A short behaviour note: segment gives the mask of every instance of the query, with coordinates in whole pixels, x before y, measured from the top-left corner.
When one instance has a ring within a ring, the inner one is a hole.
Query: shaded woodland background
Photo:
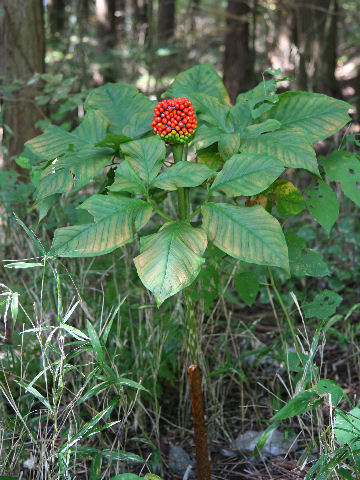
[[[107,82],[123,81],[135,84],[145,93],[158,97],[177,73],[199,62],[211,62],[223,77],[233,101],[237,94],[250,88],[261,80],[261,73],[268,67],[281,68],[283,74],[296,78],[288,88],[325,93],[358,104],[360,95],[360,0],[250,0],[246,1],[174,0],[2,0],[0,7],[0,66],[2,111],[1,121],[4,125],[4,153],[5,167],[11,167],[13,158],[21,153],[25,141],[34,136],[51,120],[67,128],[82,114],[82,100],[89,89]]]
[[[123,81],[134,85],[153,99],[160,97],[177,73],[199,63],[210,62],[222,76],[232,99],[262,81],[266,68],[281,68],[282,74],[296,80],[281,82],[281,88],[325,93],[351,102],[353,123],[337,136],[316,147],[317,153],[347,146],[360,131],[360,0],[0,0],[0,243],[2,259],[38,258],[36,247],[13,218],[14,210],[45,244],[50,246],[53,229],[70,221],[89,221],[76,206],[88,193],[75,191],[40,223],[33,197],[36,176],[31,177],[28,159],[22,155],[25,141],[39,134],[50,122],[70,131],[84,114],[83,104],[89,90],[107,82]],[[0,288],[8,284],[31,315],[16,322],[35,322],[56,322],[63,306],[70,311],[84,298],[76,312],[76,327],[85,329],[88,319],[101,328],[116,319],[107,345],[109,364],[115,372],[143,382],[150,394],[133,403],[132,391],[126,391],[127,406],[119,405],[113,416],[122,422],[109,433],[105,430],[86,444],[108,452],[110,448],[139,452],[146,459],[150,453],[164,478],[183,478],[170,468],[170,445],[181,444],[193,454],[190,405],[184,379],[186,358],[180,299],[156,310],[131,265],[136,246],[126,245],[123,249],[95,259],[68,259],[55,264],[60,273],[56,280],[51,269],[1,269]],[[267,282],[263,284],[253,308],[238,300],[234,261],[211,248],[207,267],[200,280],[204,294],[196,300],[204,303],[203,357],[208,359],[205,398],[213,471],[221,479],[265,479],[304,478],[306,454],[312,463],[316,435],[328,446],[329,418],[327,413],[285,426],[290,438],[301,431],[299,443],[304,452],[262,462],[245,455],[235,459],[221,452],[235,435],[252,429],[263,430],[274,411],[280,408],[300,373],[296,363],[288,377],[283,367],[289,360],[284,344],[286,323]],[[336,380],[357,403],[360,394],[359,309],[360,262],[359,209],[342,195],[340,217],[330,236],[307,213],[292,220],[303,250],[330,265],[331,275],[318,278],[276,278],[295,325],[300,323],[289,292],[295,292],[300,302],[308,302],[325,289],[344,294],[344,300],[327,335],[327,343],[317,359],[322,377]],[[82,394],[83,382],[97,372],[92,351],[85,351],[79,359],[69,361],[63,398],[56,406],[67,427],[74,429],[107,405],[109,391],[81,404],[73,404],[73,399]],[[0,473],[19,475],[34,451],[25,427],[14,420],[15,415],[0,394],[0,469]],[[35,379],[42,370],[43,346],[33,334],[20,352],[14,347],[22,342],[22,332],[12,329],[13,342],[0,345],[0,365],[10,378]],[[66,436],[41,422],[37,434],[43,448],[37,468],[27,467],[27,480],[58,479],[57,458],[50,474],[41,469],[49,451],[57,453],[58,441]],[[27,411],[32,398],[11,381],[10,386],[21,411]],[[90,460],[86,457],[70,465],[78,478],[89,478]],[[105,479],[123,470],[123,460],[114,458],[106,464]],[[50,334],[51,362],[59,359],[57,348],[63,345]],[[305,171],[296,176],[296,186],[303,191],[310,181]],[[316,317],[305,323],[311,339],[320,324]],[[103,189],[103,178],[97,178],[91,188]],[[4,294],[1,289],[0,314],[4,313]],[[52,391],[39,382],[43,391],[51,397]],[[70,369],[81,362],[83,370]],[[130,471],[140,472],[137,464]],[[59,301],[60,286],[63,298]]]

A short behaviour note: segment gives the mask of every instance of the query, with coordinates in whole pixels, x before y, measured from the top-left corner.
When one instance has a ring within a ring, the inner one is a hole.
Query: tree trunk
[[[95,7],[97,23],[98,53],[103,59],[107,58],[110,65],[101,71],[101,73],[105,82],[110,82],[117,81],[118,72],[115,65],[110,56],[111,52],[110,50],[118,46],[119,42],[122,41],[125,33],[125,0],[96,0]]]
[[[106,47],[111,48],[115,47],[117,43],[116,30],[116,19],[115,15],[116,7],[116,0],[96,0],[95,6],[97,23],[97,32],[98,40],[101,45]]]
[[[338,5],[337,0],[305,0],[304,2],[295,7],[296,19],[296,43],[298,50],[297,60],[295,64],[296,87],[300,89],[330,94],[331,95],[337,95],[339,91],[335,77],[335,73],[337,54],[336,50],[337,42],[337,21]]]
[[[149,2],[152,0],[132,0],[133,7],[132,18],[132,38],[135,43],[139,43],[143,44],[148,37],[149,27],[150,27],[149,14]]]
[[[231,100],[234,102],[238,94],[249,89],[251,85],[251,55],[249,43],[249,14],[250,10],[247,2],[240,0],[228,0],[228,4],[226,14],[226,28],[225,43],[224,66],[224,81],[225,85],[228,90]]]
[[[333,0],[330,12],[330,19],[328,23],[328,27],[325,33],[325,46],[326,50],[323,49],[326,60],[324,71],[323,84],[323,92],[329,95],[337,97],[341,96],[341,92],[340,87],[336,79],[335,74],[337,63],[337,54],[338,32],[338,22],[339,6],[337,0]]]
[[[51,3],[48,3],[48,14],[50,30],[52,35],[60,34],[64,31],[65,25],[65,21],[67,16],[65,10],[66,4],[66,0],[51,0]]]
[[[159,2],[158,30],[158,38],[159,42],[167,42],[174,37],[175,27],[175,0],[163,0]]]
[[[25,141],[39,134],[39,130],[35,128],[35,123],[43,117],[41,110],[36,105],[34,99],[40,92],[39,82],[30,86],[25,83],[36,73],[44,73],[45,41],[43,0],[3,0],[4,22],[3,41],[1,45],[1,70],[5,78],[5,83],[14,85],[18,81],[22,87],[12,95],[8,100],[4,100],[4,122],[13,134],[6,134],[5,142],[8,152],[6,168],[11,166],[10,160],[22,152]]]
[[[293,7],[292,0],[277,0],[276,5],[276,15],[274,28],[277,36],[274,38],[273,42],[268,45],[267,49],[270,65],[274,68],[280,68],[283,75],[294,76],[294,49],[296,26],[295,12]]]

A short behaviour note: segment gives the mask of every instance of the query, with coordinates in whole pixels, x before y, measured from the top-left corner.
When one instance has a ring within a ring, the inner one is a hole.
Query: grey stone
[[[284,435],[281,431],[273,430],[270,434],[261,452],[263,455],[275,455],[273,456],[285,455],[289,450],[295,450],[297,445],[293,438],[286,441]],[[251,430],[243,434],[240,434],[231,445],[231,451],[245,452],[252,453],[262,432],[254,431]],[[226,452],[230,454],[230,451]]]
[[[194,467],[195,463],[184,449],[179,446],[171,446],[168,459],[168,464],[171,470],[175,473],[179,475],[184,475],[188,468],[188,466]],[[195,478],[195,473],[192,469],[189,475],[189,472],[187,476],[189,478]]]

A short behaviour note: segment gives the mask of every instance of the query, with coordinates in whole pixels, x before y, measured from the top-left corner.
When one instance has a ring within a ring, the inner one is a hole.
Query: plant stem
[[[200,369],[198,365],[190,365],[188,369],[192,406],[196,453],[198,479],[205,480],[210,480],[211,476],[207,440],[207,434],[205,425],[204,412],[203,399],[201,385]]]
[[[173,221],[173,219],[167,215],[158,208],[151,202],[150,198],[148,198],[147,201],[150,205],[153,210],[160,215],[160,216],[168,221]]]
[[[178,196],[178,207],[180,219],[185,220],[187,216],[186,213],[186,207],[185,192],[183,187],[179,187],[177,190]],[[183,157],[184,145],[180,144],[176,144],[173,146],[173,150],[174,162],[177,163],[183,160]]]
[[[275,283],[270,267],[268,267],[270,282],[276,297],[284,314],[289,326],[290,330],[299,359],[301,364],[303,363],[302,360],[300,347],[297,338],[289,315],[285,306],[278,290]]]
[[[196,210],[192,212],[191,217],[189,214],[188,220],[192,219],[193,218],[199,213],[201,212],[201,207],[197,208]]]
[[[184,291],[184,300],[185,316],[189,350],[190,352],[190,362],[197,365],[198,356],[197,354],[198,350],[196,328],[195,312],[194,303],[192,298],[190,289],[186,288]],[[177,190],[178,194],[178,204],[180,220],[189,222],[190,213],[189,190],[188,188],[179,187]],[[176,144],[173,148],[174,159],[175,163],[183,160],[184,145]],[[188,153],[186,149],[184,153]]]

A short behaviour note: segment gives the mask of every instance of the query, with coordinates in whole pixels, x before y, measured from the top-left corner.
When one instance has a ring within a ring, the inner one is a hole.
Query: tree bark
[[[97,23],[98,54],[104,58],[109,58],[110,50],[118,46],[119,42],[124,39],[125,29],[125,0],[96,0],[95,7]],[[108,61],[111,65],[101,71],[104,81],[107,82],[117,81],[117,73],[116,65],[112,62]]]
[[[116,28],[116,19],[115,15],[116,5],[116,0],[96,0],[95,6],[97,23],[97,34],[99,43],[104,46],[111,48],[115,47],[117,43]]]
[[[132,21],[132,36],[134,42],[145,43],[145,40],[148,40],[150,25],[150,20],[149,15],[152,5],[151,0],[133,0]]]
[[[296,21],[296,43],[298,50],[297,60],[295,64],[296,85],[297,89],[326,93],[330,95],[339,95],[339,89],[335,77],[335,72],[337,56],[337,23],[338,5],[337,0],[306,0],[295,7]]]
[[[158,38],[159,42],[167,42],[174,37],[175,27],[175,0],[163,0],[159,2],[158,27]]]
[[[22,152],[25,141],[39,134],[39,130],[35,128],[35,123],[43,117],[41,111],[36,105],[34,99],[40,92],[40,86],[39,82],[29,85],[25,83],[36,73],[43,73],[45,69],[44,59],[45,49],[44,13],[42,0],[2,0],[4,16],[3,39],[1,46],[0,71],[2,71],[5,78],[5,83],[14,85],[17,81],[22,87],[9,98],[4,100],[4,122],[13,134],[6,133],[5,138],[5,143],[8,153],[5,166],[10,167],[12,158]]]
[[[234,102],[238,94],[249,89],[251,85],[251,61],[252,61],[249,43],[249,15],[250,9],[247,3],[241,0],[228,0],[228,4],[226,14],[226,28],[225,43],[224,64],[224,81],[225,85],[228,90],[231,100]]]
[[[65,10],[66,4],[67,4],[66,0],[51,0],[51,3],[48,3],[48,14],[50,30],[52,35],[60,34],[64,31],[65,25],[65,21],[67,16]]]

